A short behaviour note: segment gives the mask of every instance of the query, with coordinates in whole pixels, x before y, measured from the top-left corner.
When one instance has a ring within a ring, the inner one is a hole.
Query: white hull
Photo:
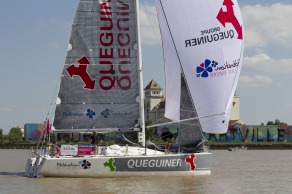
[[[170,176],[193,175],[206,175],[211,173],[210,166],[211,168],[211,153],[192,153],[170,154],[164,154],[166,153],[147,149],[147,156],[143,153],[135,155],[118,156],[117,153],[110,153],[106,155],[100,155],[84,156],[80,157],[76,156],[63,156],[57,157],[43,156],[42,161],[37,164],[30,165],[31,157],[28,161],[26,172],[27,176],[34,177],[75,177],[90,178],[123,177],[132,177],[155,176]],[[138,148],[131,148],[133,149],[138,150]],[[140,152],[143,149],[139,148]]]

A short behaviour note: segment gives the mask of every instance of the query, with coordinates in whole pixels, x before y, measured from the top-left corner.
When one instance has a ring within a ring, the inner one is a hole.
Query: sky
[[[22,126],[27,123],[43,123],[51,109],[51,104],[55,103],[56,90],[66,54],[66,50],[70,36],[71,28],[78,2],[77,0],[31,0],[25,1],[21,0],[7,1],[1,0],[0,5],[0,55],[1,59],[0,66],[0,127],[6,135],[12,127]],[[242,13],[244,24],[245,41],[243,67],[236,92],[240,97],[240,117],[246,124],[257,125],[278,119],[292,125],[292,28],[291,24],[292,16],[292,0],[238,0]],[[140,15],[144,80],[144,87],[154,78],[164,89],[163,62],[159,29],[153,0],[140,0]]]

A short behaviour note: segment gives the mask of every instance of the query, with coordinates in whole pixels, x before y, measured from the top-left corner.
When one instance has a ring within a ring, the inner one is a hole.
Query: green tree
[[[274,123],[273,121],[269,121],[268,120],[267,125],[287,125],[287,123],[283,122],[279,121],[281,120],[276,119]]]
[[[154,136],[154,128],[149,128],[147,129],[146,127],[145,131],[146,135],[145,133],[146,138],[147,139],[145,140],[150,139]],[[150,120],[146,120],[145,123],[145,127],[152,125],[152,121]]]
[[[4,143],[3,142],[3,131],[0,127],[0,144]]]
[[[9,132],[8,137],[10,141],[18,141],[22,140],[22,133],[20,128],[11,128]]]

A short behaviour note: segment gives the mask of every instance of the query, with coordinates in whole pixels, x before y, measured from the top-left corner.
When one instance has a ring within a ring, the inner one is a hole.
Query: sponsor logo
[[[208,59],[206,59],[204,63],[202,63],[198,66],[196,70],[197,74],[197,77],[203,77],[205,78],[209,76],[210,75],[208,74],[213,72],[213,68],[217,66],[218,64],[217,62],[213,60],[212,62]]]
[[[135,22],[130,16],[132,3],[125,1],[118,1],[113,6],[109,0],[101,3],[97,6],[100,6],[99,19],[98,23],[100,23],[96,39],[98,47],[92,52],[98,53],[99,61],[96,62],[105,68],[97,70],[99,75],[94,80],[89,73],[89,68],[91,65],[91,69],[95,69],[86,56],[82,57],[75,62],[78,64],[71,64],[66,70],[70,77],[77,76],[83,83],[83,89],[93,90],[95,89],[108,91],[113,89],[126,91],[131,89],[132,83],[132,74],[134,73],[131,67],[133,63],[132,57],[138,52],[133,45],[137,38],[131,31]],[[115,29],[114,33],[112,29]],[[117,46],[117,49],[113,49]]]
[[[91,165],[92,164],[88,161],[87,160],[83,160],[81,165],[83,168],[84,169],[90,169]]]
[[[190,39],[185,40],[185,47],[191,47],[198,46],[214,42],[217,42],[230,39],[235,39],[242,40],[243,38],[243,31],[242,26],[239,22],[235,15],[233,6],[234,6],[232,0],[224,0],[223,4],[218,13],[216,17],[217,22],[218,20],[218,25],[211,27],[207,29],[200,29],[196,37],[188,38]],[[227,23],[231,24],[231,29],[230,27],[226,28]],[[223,11],[223,7],[224,7],[226,11]],[[237,38],[236,36],[237,33]]]
[[[83,161],[79,161],[77,164],[72,162],[70,163],[57,163],[57,169],[90,169],[91,165],[91,163],[87,160],[81,160]]]
[[[80,65],[76,66],[75,65],[75,64],[70,65],[68,68],[66,68],[67,73],[69,74],[71,78],[75,75],[75,76],[79,76],[81,80],[82,80],[84,84],[84,88],[87,89],[93,90],[95,86],[95,80],[93,80],[90,76],[87,71],[87,66],[91,64],[90,63],[86,56],[83,56],[83,57],[79,59],[76,62]]]
[[[93,110],[89,109],[88,108],[85,112],[84,110],[84,114],[89,118],[94,118],[95,116],[95,112]]]
[[[115,171],[116,169],[116,167],[112,164],[116,161],[112,158],[110,158],[106,163],[105,161],[104,166],[109,168],[111,172],[112,171]]]
[[[105,110],[101,112],[101,116],[104,118],[107,118],[111,116],[109,115],[111,115],[113,111],[109,110],[110,109],[105,109]]]
[[[215,60],[211,60],[207,59],[205,61],[198,66],[197,65],[196,72],[197,74],[195,75],[199,78],[218,77],[226,76],[227,75],[236,73],[237,67],[239,66],[240,60],[241,59],[237,59],[230,63],[226,61],[223,65],[219,65]]]
[[[191,154],[190,156],[185,159],[186,163],[188,163],[190,166],[190,170],[193,171],[196,169],[196,164],[195,166],[194,159],[196,158],[195,154]]]
[[[178,167],[181,166],[182,160],[180,159],[149,159],[144,160],[136,159],[130,159],[127,163],[128,168],[164,168]]]
[[[131,89],[132,81],[131,74],[136,73],[131,69],[133,63],[132,58],[133,54],[137,52],[133,47],[133,42],[136,42],[136,37],[131,33],[130,29],[133,30],[133,21],[135,24],[135,20],[131,19],[130,16],[131,11],[130,9],[132,5],[129,1],[118,1],[113,5],[109,2],[101,2],[100,5],[101,11],[99,12],[100,16],[99,35],[99,51],[95,53],[99,53],[99,57],[101,66],[107,67],[99,71],[100,76],[99,83],[99,87],[103,90],[109,90],[116,89],[126,91]],[[115,29],[114,33],[112,29]]]
[[[223,5],[224,6],[226,7],[226,12],[223,11],[223,8],[221,8],[217,16],[218,21],[225,27],[226,23],[231,23],[231,24],[234,28],[236,31],[238,35],[237,39],[243,39],[243,34],[242,25],[240,25],[240,24],[234,13],[233,4],[232,0],[224,0]]]
[[[128,112],[124,112],[118,111],[120,112],[115,112],[109,109],[105,109],[105,110],[101,112],[101,117],[104,118],[108,118],[112,116],[129,116],[134,114],[133,111]]]
[[[66,163],[62,162],[64,163],[57,163],[57,168],[80,168],[80,164],[78,163],[79,164],[74,163],[70,162],[72,163]]]
[[[82,112],[73,112],[75,113],[71,112],[63,112],[63,116],[70,117],[85,117],[85,116],[91,119],[92,118],[94,118],[96,114],[95,111],[94,111],[91,109],[87,109]]]

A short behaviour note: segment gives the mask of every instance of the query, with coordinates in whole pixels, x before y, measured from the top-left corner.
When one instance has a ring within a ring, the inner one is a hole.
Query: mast
[[[141,143],[144,148],[145,146],[145,127],[144,108],[144,101],[143,82],[143,72],[142,61],[141,42],[140,32],[139,11],[139,0],[134,0],[136,1],[135,5],[136,3],[137,26],[137,42],[138,56],[139,74],[139,96],[140,104],[139,102],[140,114],[140,123],[142,131],[142,141]]]

